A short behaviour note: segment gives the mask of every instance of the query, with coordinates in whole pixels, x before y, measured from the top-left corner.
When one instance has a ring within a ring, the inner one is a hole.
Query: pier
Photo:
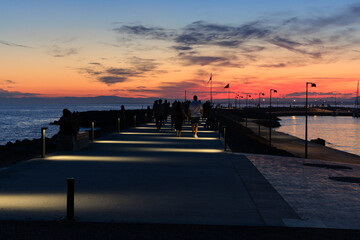
[[[24,229],[24,222],[39,222],[43,225],[52,222],[56,225],[62,223],[70,224],[66,219],[66,180],[74,178],[74,224],[90,227],[94,224],[105,224],[107,228],[129,224],[136,224],[139,232],[148,224],[155,226],[178,226],[186,232],[190,229],[209,229],[210,233],[204,233],[198,238],[211,239],[210,232],[217,228],[219,232],[236,234],[227,239],[232,239],[238,234],[249,231],[256,236],[261,236],[253,229],[262,229],[263,233],[278,233],[273,236],[295,236],[299,233],[315,236],[328,236],[325,234],[341,234],[340,230],[333,233],[329,228],[360,229],[359,221],[345,225],[360,215],[350,216],[351,211],[359,211],[345,204],[353,202],[358,194],[354,195],[354,190],[350,191],[344,190],[344,183],[338,183],[323,177],[327,170],[319,168],[307,170],[303,167],[296,168],[291,164],[303,164],[301,158],[282,157],[235,153],[228,148],[224,152],[224,138],[219,139],[218,132],[200,127],[197,140],[191,136],[191,125],[185,125],[181,138],[176,137],[169,123],[165,124],[160,132],[156,132],[154,123],[149,123],[107,135],[97,139],[86,149],[75,152],[58,152],[6,168],[1,169],[0,202],[0,226],[7,226],[9,219]],[[315,190],[331,185],[332,189],[328,196],[342,188],[342,195],[323,200],[323,190],[319,192],[319,199],[308,196],[316,196],[317,192],[308,192],[312,187],[311,174],[315,171],[322,180],[317,182]],[[334,215],[329,208],[316,208],[322,201],[339,203],[331,207],[345,207],[347,212],[339,221],[325,221]],[[360,167],[352,165],[351,171],[360,173]],[[280,172],[294,171],[291,177]],[[303,210],[302,206],[307,206],[314,212]],[[313,228],[311,234],[307,231],[301,232],[308,228]],[[318,228],[330,230],[325,231]]]

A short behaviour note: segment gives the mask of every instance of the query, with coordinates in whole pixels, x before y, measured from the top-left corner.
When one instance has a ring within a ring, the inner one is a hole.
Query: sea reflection
[[[308,116],[308,140],[312,139],[321,138],[326,140],[327,146],[335,148],[344,151],[360,155],[360,119],[346,116]],[[290,116],[286,117],[281,117],[281,127],[276,130],[304,139],[305,137],[305,116]]]

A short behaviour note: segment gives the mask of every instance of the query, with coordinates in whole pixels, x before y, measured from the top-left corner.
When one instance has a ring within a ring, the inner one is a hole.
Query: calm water
[[[30,104],[26,105],[13,104],[9,105],[0,105],[0,145],[4,145],[9,141],[14,142],[17,140],[41,138],[41,127],[46,127],[50,128],[46,132],[46,137],[51,137],[58,132],[59,128],[58,126],[48,124],[59,119],[62,115],[62,109],[67,108],[71,111],[80,111],[78,112],[94,110],[120,110],[121,105],[117,104],[79,104],[75,105],[69,104]],[[137,109],[146,108],[149,104],[123,104],[126,109]]]
[[[338,116],[334,117],[330,116],[316,116],[318,117],[308,116],[308,140],[317,138],[321,138],[326,140],[327,146],[338,149],[344,151],[360,155],[360,118],[356,118],[345,116]],[[291,117],[281,117],[281,127],[276,130],[304,139],[305,137],[305,116],[293,116]]]

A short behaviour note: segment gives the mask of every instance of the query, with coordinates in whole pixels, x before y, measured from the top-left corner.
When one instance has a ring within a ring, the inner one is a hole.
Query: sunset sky
[[[30,96],[49,97],[72,96],[82,97],[108,95],[123,97],[155,97],[183,99],[185,89],[190,94],[197,94],[202,99],[209,99],[209,76],[213,74],[213,98],[227,98],[227,92],[224,86],[229,83],[232,94],[256,94],[263,91],[267,96],[271,87],[277,89],[280,97],[302,97],[305,90],[305,83],[309,81],[317,83],[317,89],[311,89],[313,97],[325,96],[354,97],[357,81],[360,77],[360,2],[353,0],[247,0],[193,0],[173,1],[165,0],[149,1],[91,0],[63,1],[37,0],[0,1],[0,97],[17,97]]]

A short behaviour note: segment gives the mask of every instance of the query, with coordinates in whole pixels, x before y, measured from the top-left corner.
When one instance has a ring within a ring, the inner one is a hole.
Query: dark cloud
[[[217,46],[234,48],[237,47],[247,40],[252,39],[262,39],[268,35],[269,35],[270,31],[262,26],[257,22],[246,24],[239,26],[231,26],[207,23],[203,21],[198,21],[189,25],[184,28],[182,33],[180,34],[174,39],[176,43],[187,46],[198,45],[213,45]]]
[[[31,47],[24,45],[13,43],[1,40],[0,39],[0,44],[5,45],[11,47],[16,47],[27,48],[31,48]]]
[[[223,57],[205,56],[200,56],[187,55],[180,57],[184,60],[184,64],[187,65],[201,65],[201,66],[213,64],[219,64],[225,62],[227,62],[227,59]]]
[[[147,73],[155,71],[158,66],[154,59],[146,59],[135,57],[133,57],[128,60],[130,67],[124,68],[106,67],[99,63],[96,62],[88,63],[94,67],[80,68],[80,72],[84,73],[96,78],[99,81],[110,85],[123,82],[130,81],[134,78],[143,77]]]
[[[52,45],[47,51],[47,52],[50,56],[57,57],[66,57],[72,55],[78,54],[78,49],[76,48],[66,48],[55,45]]]
[[[103,76],[101,77],[97,77],[98,81],[102,82],[108,85],[113,85],[111,84],[119,83],[127,81],[127,77],[110,76]]]
[[[143,73],[153,71],[157,68],[159,64],[157,63],[156,63],[155,59],[146,59],[135,57],[134,57],[130,59],[130,63],[133,65],[137,72]]]
[[[323,17],[307,18],[309,19],[292,18],[285,21],[283,25],[289,25],[292,29],[302,33],[309,34],[315,33],[320,30],[324,30],[325,28],[344,27],[352,25],[357,25],[360,19],[360,4],[358,3],[338,11],[338,13],[330,15]]]
[[[178,82],[161,82],[159,86],[160,87],[152,88],[147,88],[142,86],[133,88],[131,89],[123,89],[113,90],[119,92],[125,91],[123,92],[132,92],[137,94],[146,93],[155,93],[161,95],[161,96],[173,99],[179,98],[183,99],[184,92],[186,89],[189,94],[191,93],[189,92],[194,92],[201,93],[196,90],[203,87],[203,81],[198,79],[195,79],[186,81]]]
[[[172,48],[178,51],[188,51],[194,49],[192,47],[186,46],[173,46]]]
[[[307,55],[311,56],[313,58],[321,58],[321,53],[319,52],[311,52],[299,47],[304,47],[304,45],[298,42],[290,40],[285,38],[279,37],[277,36],[267,41],[277,46],[288,50],[293,52]]]
[[[120,27],[113,29],[115,32],[120,33],[124,33],[128,34],[137,35],[147,38],[154,39],[167,39],[173,35],[165,30],[165,29],[157,27],[146,27],[142,25],[139,25],[133,26],[124,25]]]
[[[119,76],[137,76],[141,73],[135,71],[131,69],[117,68],[110,68],[106,70],[106,73]]]
[[[173,44],[172,49],[178,52],[178,57],[183,61],[184,65],[197,65],[204,66],[208,65],[217,66],[237,67],[256,62],[260,56],[260,52],[265,50],[274,51],[274,46],[292,52],[291,59],[285,60],[276,64],[267,64],[262,66],[278,68],[289,66],[297,66],[322,62],[327,63],[343,59],[344,51],[348,50],[353,51],[355,46],[359,46],[360,40],[358,33],[358,23],[360,19],[360,4],[355,4],[343,9],[337,9],[335,13],[326,13],[319,17],[312,17],[308,18],[300,17],[293,17],[285,20],[279,23],[274,20],[265,20],[249,22],[241,25],[232,24],[216,24],[203,21],[197,21],[187,25],[181,29],[176,30],[166,29],[159,27],[152,27],[141,25],[124,25],[118,28],[113,29],[116,33],[131,35],[127,40],[137,36],[143,39],[151,39],[166,40]],[[244,59],[240,64],[232,59],[219,53],[219,55],[204,53],[205,47],[213,47],[217,50],[231,49],[238,58]],[[287,63],[287,61],[293,61],[294,63]],[[296,61],[303,64],[295,64]]]
[[[241,67],[241,64],[237,63],[236,64],[237,56],[233,54],[233,55],[226,56],[226,54],[222,54],[222,56],[204,56],[200,55],[196,52],[190,52],[188,53],[180,53],[178,56],[181,60],[184,66],[189,66],[196,65],[205,66],[209,65],[227,67]]]
[[[271,68],[282,68],[287,67],[287,64],[283,63],[279,63],[277,64],[268,64],[260,65],[260,67]]]
[[[8,91],[0,88],[0,98],[12,98],[27,97],[31,97],[38,96],[38,94],[30,93],[26,93],[15,91]]]

